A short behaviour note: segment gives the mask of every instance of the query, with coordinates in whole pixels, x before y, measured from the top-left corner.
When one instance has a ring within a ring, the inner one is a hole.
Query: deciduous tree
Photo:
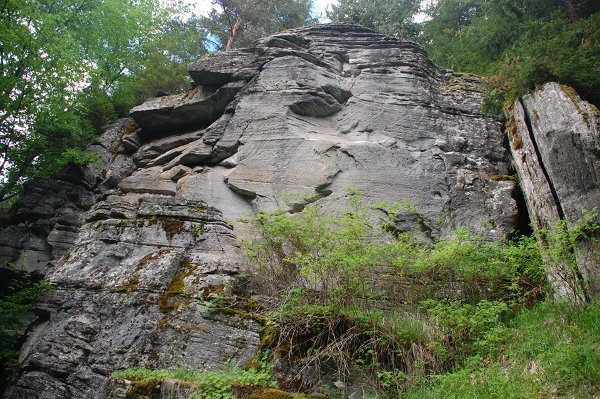
[[[236,47],[246,46],[260,37],[274,32],[309,24],[315,22],[310,13],[312,5],[312,0],[213,0],[214,7],[209,16],[203,19],[203,23],[211,35],[216,38],[217,45],[222,49],[230,50]]]
[[[116,115],[112,105],[114,93],[123,94],[122,82],[148,72],[153,66],[149,64],[150,53],[164,61],[174,61],[191,50],[178,47],[180,42],[187,45],[189,41],[168,42],[167,38],[173,32],[183,32],[179,25],[169,26],[174,10],[159,6],[156,0],[0,0],[0,202],[13,197],[26,179],[36,176],[52,174],[67,162],[86,162],[86,156],[80,151],[94,136],[94,127],[107,122]],[[156,63],[167,67],[168,62]]]
[[[419,10],[420,4],[420,0],[340,0],[338,5],[332,5],[332,10],[327,13],[328,17],[335,22],[340,22],[358,24],[365,26],[391,36],[408,39],[415,39],[418,34],[418,24],[413,21],[413,17]]]

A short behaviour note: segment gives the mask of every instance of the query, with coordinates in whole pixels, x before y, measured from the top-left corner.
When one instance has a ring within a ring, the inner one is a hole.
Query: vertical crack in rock
[[[12,216],[7,218],[0,231],[0,260],[9,262],[19,259],[45,273],[58,290],[36,306],[48,315],[28,337],[22,359],[23,373],[5,398],[121,399],[129,394],[112,386],[109,376],[114,370],[127,367],[219,369],[230,360],[241,366],[258,349],[261,324],[247,314],[220,312],[206,305],[212,297],[232,294],[244,256],[237,239],[252,236],[238,220],[244,213],[267,211],[282,206],[296,213],[311,202],[333,213],[347,211],[349,186],[361,190],[367,203],[410,201],[417,204],[417,212],[398,221],[400,230],[417,229],[425,237],[443,235],[435,226],[437,218],[447,216],[448,226],[478,228],[483,214],[501,222],[495,233],[498,237],[508,233],[515,208],[511,198],[488,205],[490,199],[505,195],[508,184],[486,185],[482,174],[507,174],[508,164],[499,154],[503,135],[499,122],[479,111],[484,94],[481,81],[437,69],[418,45],[388,38],[362,27],[334,24],[289,30],[257,41],[253,48],[217,53],[189,65],[189,73],[198,87],[188,93],[152,99],[132,110],[132,119],[124,119],[105,133],[96,149],[108,166],[59,181],[29,183]]]
[[[524,121],[528,135],[530,139],[537,158],[537,163],[545,178],[554,201],[555,206],[560,219],[565,220],[565,213],[563,209],[557,192],[551,177],[546,168],[541,152],[537,143],[532,125],[528,108],[524,105],[522,99],[518,100],[523,110]]]
[[[548,82],[513,105],[513,117],[509,118],[508,131],[515,166],[519,174],[521,187],[525,196],[530,215],[535,221],[535,228],[552,230],[556,223],[562,220],[568,229],[576,226],[585,209],[592,210],[600,202],[600,162],[593,151],[598,142],[595,126],[590,120],[597,118],[598,111],[581,100],[571,88]],[[576,266],[562,261],[548,264],[548,278],[554,289],[556,299],[568,301],[588,301],[600,295],[600,285],[599,281],[597,232],[594,237],[580,237],[574,250]]]

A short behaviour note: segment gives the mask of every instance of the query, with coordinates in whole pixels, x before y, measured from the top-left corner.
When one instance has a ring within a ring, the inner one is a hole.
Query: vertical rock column
[[[569,228],[574,227],[585,211],[590,211],[600,206],[600,113],[596,107],[580,99],[573,89],[554,83],[549,83],[529,95],[525,96],[514,104],[508,126],[508,133],[511,151],[534,227],[538,229],[550,229],[561,220],[565,220]],[[561,264],[548,265],[548,275],[555,292],[556,299],[564,300],[587,301],[600,297],[600,247],[597,234],[582,238],[575,249],[576,266]]]

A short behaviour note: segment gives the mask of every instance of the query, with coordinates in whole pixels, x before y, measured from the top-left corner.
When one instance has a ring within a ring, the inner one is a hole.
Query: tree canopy
[[[589,101],[600,104],[600,9],[600,3],[596,0],[437,0],[422,8],[419,1],[405,0],[341,0],[328,15],[335,22],[359,23],[389,35],[416,40],[423,44],[437,64],[460,71],[475,73],[486,77],[490,88],[498,100],[505,98],[513,99],[539,83],[553,80],[573,86]],[[428,15],[423,23],[415,23],[415,17],[419,12]]]
[[[217,46],[221,49],[229,50],[235,47],[242,47],[261,37],[270,33],[309,24],[315,22],[311,15],[312,0],[213,0],[214,7],[208,17],[203,18],[203,24],[211,35],[215,37]]]
[[[418,32],[418,24],[413,21],[413,16],[418,12],[420,4],[420,0],[340,0],[338,4],[332,5],[332,10],[327,12],[327,16],[333,21],[363,25],[387,35],[408,39],[416,39]]]
[[[432,18],[422,26],[421,40],[435,61],[447,67],[488,76],[491,86],[496,90],[508,94],[508,98],[514,98],[537,84],[553,80],[573,86],[588,100],[599,104],[600,70],[600,3],[593,0],[445,0],[436,3],[426,11]]]
[[[168,16],[167,9],[161,9],[152,0],[104,0],[100,1],[82,0],[5,0],[0,5],[0,174],[3,180],[0,189],[0,202],[14,196],[18,187],[26,178],[54,173],[68,162],[84,162],[87,156],[80,151],[95,136],[94,128],[113,119],[116,115],[108,97],[116,89],[121,78],[132,73],[132,66],[144,64],[147,51],[151,49],[157,29]]]

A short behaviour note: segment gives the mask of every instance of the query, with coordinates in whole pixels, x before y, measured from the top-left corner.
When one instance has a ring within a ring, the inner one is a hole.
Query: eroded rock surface
[[[408,200],[415,208],[398,219],[399,230],[416,230],[424,236],[443,236],[459,225],[487,231],[498,238],[516,226],[515,181],[505,177],[510,174],[501,121],[480,112],[483,93],[480,80],[436,68],[417,44],[387,38],[364,28],[346,25],[325,25],[279,33],[258,41],[252,48],[212,55],[190,65],[190,74],[198,86],[188,94],[153,99],[131,111],[131,117],[109,128],[97,146],[105,164],[70,178],[71,183],[45,186],[23,197],[12,218],[8,218],[0,235],[1,259],[19,262],[42,272],[58,288],[38,305],[42,317],[32,326],[20,359],[24,371],[17,383],[5,394],[7,398],[91,398],[124,397],[126,388],[112,386],[109,377],[114,370],[134,366],[215,369],[231,361],[243,365],[258,347],[261,324],[246,312],[221,312],[210,303],[213,297],[240,291],[237,276],[244,259],[237,240],[246,233],[238,221],[242,213],[265,211],[280,207],[296,212],[311,202],[330,210],[344,210],[350,188],[362,191],[367,202]]]
[[[600,205],[600,114],[596,107],[580,99],[571,88],[554,83],[548,83],[533,93],[516,102],[513,108],[513,119],[508,126],[511,149],[532,220],[539,229],[552,229],[559,220],[567,220],[571,228],[583,217],[584,210],[591,211]],[[576,250],[578,270],[573,270],[571,266],[554,266],[549,273],[558,296],[570,300],[586,300],[600,295],[600,247],[593,239],[582,240]]]

